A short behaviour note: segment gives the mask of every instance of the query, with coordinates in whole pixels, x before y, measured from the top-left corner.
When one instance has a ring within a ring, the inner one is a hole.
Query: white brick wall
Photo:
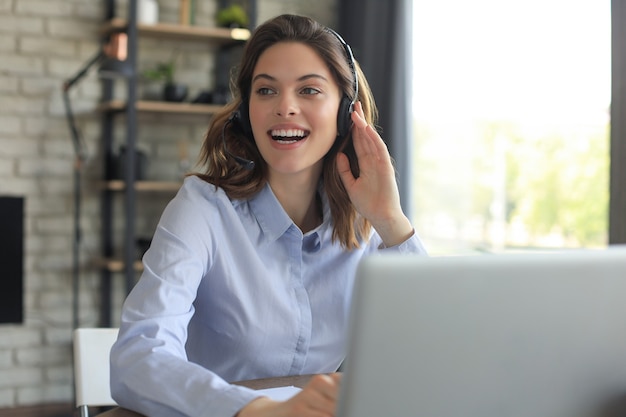
[[[0,195],[25,196],[25,323],[21,325],[0,324],[0,408],[72,401],[71,332],[71,279],[73,212],[73,149],[64,114],[61,92],[62,81],[73,75],[97,50],[99,25],[102,19],[104,0],[0,0]],[[95,183],[100,177],[99,117],[93,114],[100,93],[100,85],[93,71],[71,91],[72,103],[89,152],[89,159],[84,173],[81,260],[80,324],[86,326],[98,324],[99,273],[88,266],[100,252],[99,193]],[[193,163],[208,121],[206,117],[177,117],[140,115],[139,146],[148,153],[150,160],[148,171],[151,178],[172,180],[178,177],[178,143],[185,140]],[[148,64],[169,58],[174,47],[183,50],[178,76],[190,83],[190,98],[213,83],[213,61],[209,49],[203,43],[140,39],[139,67],[144,70]],[[336,0],[258,0],[259,23],[276,14],[285,13],[305,13],[329,26],[336,24]],[[138,233],[150,236],[167,196],[143,196],[138,202],[142,215],[137,218]],[[195,21],[200,25],[212,25],[217,1],[199,1]],[[162,21],[176,22],[178,17],[177,1],[160,0]],[[121,275],[113,278],[117,297],[113,300],[116,317],[123,299]],[[125,97],[124,85],[116,84],[115,97]],[[126,0],[117,0],[120,15],[125,16]],[[121,195],[116,202],[116,211],[121,213]],[[114,226],[121,230],[124,223],[120,221]],[[120,123],[115,130],[125,133]]]

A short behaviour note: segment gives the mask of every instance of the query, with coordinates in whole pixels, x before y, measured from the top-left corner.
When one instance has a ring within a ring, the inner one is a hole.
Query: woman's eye
[[[313,95],[318,94],[321,92],[318,89],[310,87],[306,87],[301,90],[301,93],[307,95]]]
[[[269,95],[274,94],[274,91],[271,89],[266,87],[262,87],[262,88],[257,89],[257,94],[260,95]]]

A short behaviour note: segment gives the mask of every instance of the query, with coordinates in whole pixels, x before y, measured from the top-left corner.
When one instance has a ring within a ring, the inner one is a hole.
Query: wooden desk
[[[253,389],[262,389],[286,386],[294,386],[302,388],[306,385],[312,376],[313,375],[302,375],[300,376],[292,376],[269,378],[253,380],[234,382],[233,384],[244,386]],[[98,415],[97,417],[144,417],[143,415],[120,407],[118,407]]]

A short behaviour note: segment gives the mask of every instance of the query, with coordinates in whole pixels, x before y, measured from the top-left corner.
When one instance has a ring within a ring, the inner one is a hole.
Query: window
[[[611,36],[610,1],[528,0],[524,2],[504,2],[497,0],[453,0],[445,2],[414,0],[413,51],[414,62],[413,95],[415,149],[413,221],[432,255],[447,254],[578,247],[602,247],[607,245],[609,178],[609,112],[611,89]]]

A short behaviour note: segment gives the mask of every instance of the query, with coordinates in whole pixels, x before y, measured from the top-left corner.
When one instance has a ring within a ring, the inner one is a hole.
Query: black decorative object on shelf
[[[177,84],[167,84],[164,86],[163,97],[165,101],[174,102],[180,102],[184,101],[187,96],[188,90],[187,86],[183,84]]]

